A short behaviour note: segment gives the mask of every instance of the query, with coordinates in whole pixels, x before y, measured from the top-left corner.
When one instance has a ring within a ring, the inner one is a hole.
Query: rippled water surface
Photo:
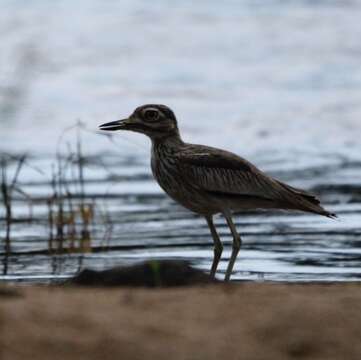
[[[324,280],[359,280],[361,276],[361,158],[361,68],[359,64],[361,49],[360,4],[356,1],[267,1],[184,2],[110,1],[64,1],[56,3],[44,0],[27,4],[19,1],[4,1],[0,15],[0,39],[2,43],[0,58],[0,151],[16,155],[27,153],[29,158],[20,175],[20,188],[32,198],[32,222],[29,221],[29,200],[18,194],[14,206],[15,222],[12,229],[11,253],[7,256],[0,250],[3,261],[3,279],[41,281],[69,276],[82,267],[104,268],[150,258],[186,258],[200,268],[209,269],[213,254],[211,236],[204,220],[182,209],[166,197],[151,177],[149,163],[149,141],[138,134],[117,134],[110,138],[96,132],[98,124],[128,115],[139,104],[156,102],[170,105],[177,114],[183,138],[187,141],[222,147],[240,154],[277,178],[319,194],[326,207],[340,216],[336,221],[305,214],[270,212],[246,213],[237,217],[236,222],[243,239],[243,246],[235,267],[234,279],[252,279],[301,281]],[[82,141],[85,158],[86,203],[95,203],[95,218],[88,235],[78,232],[58,248],[57,242],[49,244],[48,211],[46,200],[51,192],[51,175],[56,149],[66,153],[68,146],[74,148],[74,131],[68,129],[79,120],[83,123]],[[215,221],[226,246],[218,275],[224,273],[230,253],[231,237],[223,219]],[[1,229],[5,227],[1,208]],[[16,167],[12,163],[8,174]]]

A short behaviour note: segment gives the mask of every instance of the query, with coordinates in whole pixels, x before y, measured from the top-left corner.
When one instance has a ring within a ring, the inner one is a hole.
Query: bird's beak
[[[122,130],[126,130],[130,129],[130,122],[128,118],[127,119],[114,121],[100,125],[99,128],[101,130],[109,131]]]

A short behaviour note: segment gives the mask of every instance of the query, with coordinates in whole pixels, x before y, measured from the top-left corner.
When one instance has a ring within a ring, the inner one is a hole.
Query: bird
[[[106,131],[126,130],[144,134],[150,138],[152,144],[151,149],[151,168],[154,177],[162,189],[174,200],[191,211],[204,217],[210,230],[214,245],[214,254],[210,274],[214,279],[222,254],[223,246],[214,223],[214,216],[218,214],[223,215],[233,237],[231,253],[224,279],[227,283],[230,280],[234,265],[242,243],[241,238],[233,221],[233,215],[245,210],[262,209],[272,209],[295,210],[322,215],[332,219],[337,216],[322,207],[318,198],[309,192],[288,185],[268,175],[247,160],[231,152],[213,147],[187,143],[182,140],[175,114],[168,106],[159,104],[146,104],[136,108],[128,118],[110,122],[100,125],[99,129]]]

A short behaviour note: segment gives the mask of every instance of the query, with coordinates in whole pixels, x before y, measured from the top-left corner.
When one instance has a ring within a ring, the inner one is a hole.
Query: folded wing
[[[252,197],[275,203],[275,207],[294,209],[312,212],[331,217],[333,216],[319,205],[319,201],[315,196],[304,191],[290,186],[268,176],[246,160],[232,153],[222,150],[210,147],[198,145],[188,145],[186,149],[176,154],[181,171],[186,174],[186,178],[195,186],[201,190],[215,195],[241,197]]]

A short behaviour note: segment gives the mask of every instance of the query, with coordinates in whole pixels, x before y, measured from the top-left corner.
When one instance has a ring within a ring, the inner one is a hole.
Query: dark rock
[[[167,260],[152,260],[126,267],[117,267],[101,271],[86,269],[83,270],[66,283],[68,284],[90,286],[128,286],[151,287],[163,287],[182,286],[213,283],[216,282],[210,275],[200,270],[191,267],[189,262],[185,261]]]

